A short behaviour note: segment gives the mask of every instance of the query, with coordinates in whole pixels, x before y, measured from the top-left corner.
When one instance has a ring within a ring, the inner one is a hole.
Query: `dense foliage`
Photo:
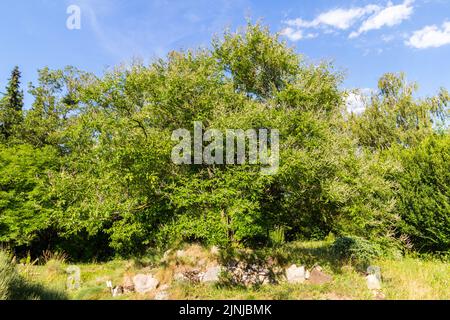
[[[0,105],[0,123],[4,132],[0,153],[0,242],[17,250],[57,249],[66,251],[74,259],[102,257],[112,254],[136,254],[150,247],[164,247],[179,241],[195,241],[220,245],[267,245],[275,233],[283,241],[302,239],[322,239],[331,233],[342,236],[353,236],[383,244],[409,239],[420,249],[449,250],[449,140],[445,125],[449,96],[443,89],[437,97],[421,100],[414,99],[414,87],[407,84],[403,75],[388,74],[381,79],[379,91],[371,97],[363,114],[354,116],[346,110],[346,92],[340,89],[343,76],[329,64],[310,64],[261,25],[249,25],[245,30],[213,40],[211,49],[171,53],[147,66],[140,63],[114,69],[100,77],[69,67],[63,70],[40,69],[38,83],[28,89],[35,101],[27,110],[17,109],[21,98],[16,69],[9,86],[17,90],[8,90]],[[173,130],[181,128],[193,131],[195,121],[201,121],[205,129],[243,129],[274,128],[280,131],[280,167],[275,175],[261,175],[261,165],[175,165],[171,160]]]

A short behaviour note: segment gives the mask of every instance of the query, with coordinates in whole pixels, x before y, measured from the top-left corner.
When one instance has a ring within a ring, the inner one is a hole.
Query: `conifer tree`
[[[20,86],[21,73],[17,65],[13,70],[7,86],[6,88],[6,92],[1,101],[0,106],[0,132],[3,138],[7,139],[13,134],[17,127],[21,122],[23,118],[23,91]]]

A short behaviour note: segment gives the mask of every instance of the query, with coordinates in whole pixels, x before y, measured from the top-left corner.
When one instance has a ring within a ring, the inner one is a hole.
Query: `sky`
[[[47,66],[54,69],[70,65],[101,75],[107,68],[139,58],[148,62],[155,58],[164,57],[169,51],[208,46],[212,37],[221,34],[225,28],[236,29],[245,25],[247,20],[260,21],[287,41],[290,46],[313,62],[332,61],[336,69],[345,72],[346,76],[343,86],[347,89],[360,88],[367,92],[376,88],[379,77],[386,72],[405,72],[409,81],[418,81],[420,89],[419,96],[428,96],[437,93],[440,87],[450,88],[450,0],[394,0],[390,1],[370,0],[357,1],[353,0],[214,0],[17,0],[1,0],[0,8],[0,92],[4,91],[10,72],[16,64],[22,69],[24,87],[31,81],[35,81],[38,69]],[[80,9],[80,28],[68,28],[68,20],[73,23],[73,6]],[[31,98],[26,96],[26,105],[30,104]]]

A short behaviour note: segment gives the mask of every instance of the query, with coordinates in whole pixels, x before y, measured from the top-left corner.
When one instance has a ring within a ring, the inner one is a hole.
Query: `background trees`
[[[75,259],[99,258],[114,254],[135,254],[154,246],[164,247],[178,241],[197,241],[221,245],[267,245],[273,232],[283,232],[286,240],[323,238],[331,234],[357,236],[385,244],[409,236],[418,249],[448,250],[449,181],[446,177],[449,132],[445,130],[448,95],[444,89],[435,97],[421,100],[413,97],[414,85],[408,84],[402,75],[387,74],[380,80],[379,91],[373,95],[362,115],[349,115],[346,110],[345,93],[340,88],[343,77],[328,64],[312,65],[260,25],[249,25],[246,29],[214,40],[211,49],[170,53],[167,58],[145,65],[138,63],[114,69],[99,77],[69,67],[63,70],[40,69],[38,83],[29,87],[34,102],[17,125],[20,129],[16,139],[1,142],[0,158],[0,241],[18,249],[58,248],[66,251]],[[206,129],[242,129],[275,128],[280,130],[280,168],[275,176],[260,175],[260,166],[189,165],[176,167],[169,158],[174,142],[170,139],[172,130],[180,128],[193,130],[193,121],[201,121]]]

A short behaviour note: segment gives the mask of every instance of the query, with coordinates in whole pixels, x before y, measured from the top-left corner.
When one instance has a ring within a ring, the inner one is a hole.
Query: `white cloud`
[[[441,29],[435,25],[427,26],[420,30],[414,32],[408,41],[405,42],[408,46],[420,49],[435,48],[450,44],[450,22],[444,22]]]
[[[320,29],[322,33],[328,34],[336,31],[349,29],[361,22],[360,28],[352,32],[349,37],[354,38],[366,32],[384,27],[391,27],[399,24],[403,21],[409,19],[414,10],[413,4],[415,0],[404,0],[403,3],[395,5],[390,1],[386,6],[382,6],[375,4],[370,4],[361,7],[341,8],[337,8],[323,12],[318,15],[312,20],[306,20],[300,17],[295,19],[284,21],[286,28],[282,30],[282,34],[286,36],[293,41],[298,41],[306,38],[304,35],[304,30],[309,29]]]
[[[298,41],[304,38],[303,31],[304,30],[294,30],[294,29],[290,27],[286,27],[288,28],[283,29],[280,34],[283,36],[285,36],[291,40],[292,41]]]
[[[405,0],[402,4],[394,5],[391,1],[387,7],[377,12],[368,18],[361,26],[358,31],[352,32],[349,37],[353,38],[357,37],[363,33],[373,30],[381,29],[383,27],[391,27],[397,25],[410,18],[414,11],[414,7],[413,6],[414,0]]]
[[[369,5],[362,8],[340,9],[336,9],[321,14],[314,20],[316,24],[321,25],[325,25],[333,27],[338,29],[345,30],[349,28],[361,18],[366,15],[371,13],[379,9],[379,7],[375,5]]]
[[[286,24],[291,27],[302,28],[317,28],[325,26],[332,27],[338,29],[345,30],[349,28],[360,19],[364,16],[379,10],[379,7],[375,5],[370,5],[363,7],[358,7],[347,9],[338,8],[324,12],[317,16],[314,20],[310,21],[304,20],[301,18],[294,19],[285,21]]]
[[[366,107],[366,102],[367,100],[374,91],[372,89],[368,88],[363,88],[365,89],[354,90],[349,92],[347,97],[346,100],[346,104],[348,112],[356,114],[360,114],[363,113]]]

